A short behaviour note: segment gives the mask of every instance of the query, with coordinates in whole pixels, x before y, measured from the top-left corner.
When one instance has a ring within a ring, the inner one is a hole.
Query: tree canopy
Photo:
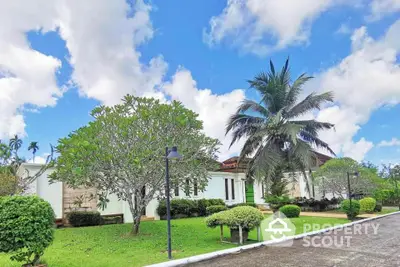
[[[348,195],[348,186],[347,173],[350,173],[350,185],[352,194],[365,194],[370,195],[377,189],[384,186],[385,181],[379,177],[376,168],[370,168],[365,166],[350,158],[335,158],[329,160],[316,171],[313,175],[315,177],[315,181],[321,191],[343,197]],[[354,174],[358,172],[358,176]]]
[[[199,190],[203,189],[207,184],[209,177],[208,171],[216,168],[216,154],[219,144],[218,140],[207,137],[203,132],[202,122],[197,119],[198,115],[184,107],[180,102],[162,103],[157,100],[126,95],[121,104],[111,107],[101,106],[94,109],[91,114],[94,120],[87,125],[71,133],[65,138],[60,139],[57,148],[59,155],[57,159],[56,170],[52,176],[52,180],[64,181],[71,186],[82,186],[95,187],[101,192],[116,194],[119,198],[128,202],[134,221],[133,233],[138,234],[141,212],[153,198],[164,196],[165,186],[165,146],[178,146],[179,153],[183,155],[183,159],[170,165],[171,182],[175,185],[190,191],[194,188],[185,188],[188,181],[192,184],[196,183]]]

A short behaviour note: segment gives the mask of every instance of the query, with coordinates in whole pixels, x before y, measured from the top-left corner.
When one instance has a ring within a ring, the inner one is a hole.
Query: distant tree
[[[57,159],[56,170],[52,175],[52,180],[63,181],[73,187],[81,186],[94,187],[100,192],[106,192],[117,195],[120,199],[127,201],[134,221],[132,234],[138,235],[142,212],[152,199],[165,196],[165,146],[177,145],[184,158],[170,166],[171,183],[184,189],[188,179],[192,185],[196,181],[199,190],[205,189],[209,178],[209,171],[216,167],[216,154],[219,141],[204,135],[202,122],[197,119],[198,115],[184,107],[181,103],[174,101],[169,104],[163,104],[154,99],[140,98],[128,95],[123,100],[121,104],[110,107],[101,106],[94,109],[92,113],[94,120],[87,125],[71,133],[65,138],[60,139],[57,148],[59,155]],[[193,185],[189,190],[193,192]]]
[[[348,195],[348,187],[347,172],[351,173],[350,180],[350,185],[352,194],[365,194],[370,195],[378,188],[383,185],[384,181],[379,176],[373,169],[364,167],[363,165],[350,158],[335,158],[327,161],[313,174],[316,184],[319,186],[320,190],[326,193],[331,193],[338,196],[344,197]],[[358,171],[358,176],[353,174]]]
[[[226,133],[232,133],[233,138],[231,145],[243,138],[245,142],[240,154],[239,162],[246,158],[251,158],[247,170],[248,177],[263,180],[267,184],[271,184],[275,188],[282,188],[282,182],[283,172],[290,171],[302,171],[309,193],[310,188],[306,172],[317,165],[318,158],[313,149],[322,148],[333,154],[334,153],[327,143],[320,139],[318,135],[319,131],[333,128],[333,124],[312,120],[298,119],[303,115],[318,109],[325,103],[334,101],[331,91],[321,94],[311,93],[299,102],[299,98],[303,91],[303,85],[312,78],[304,73],[292,82],[289,67],[289,60],[287,60],[281,71],[275,71],[274,65],[271,60],[269,73],[262,72],[249,81],[250,88],[254,89],[261,97],[260,101],[246,99],[238,108],[235,114],[231,116],[227,124]]]
[[[33,158],[33,163],[35,163],[35,157],[36,153],[39,149],[38,142],[31,142],[28,148],[28,151],[32,150]]]
[[[398,185],[400,181],[400,165],[383,164],[381,170],[380,175],[388,181],[394,188],[394,196],[398,205],[400,210],[400,194],[399,185]]]
[[[23,143],[22,139],[19,138],[18,135],[14,135],[9,141],[9,146],[12,151],[14,151],[16,159],[18,156],[18,151],[21,147]]]

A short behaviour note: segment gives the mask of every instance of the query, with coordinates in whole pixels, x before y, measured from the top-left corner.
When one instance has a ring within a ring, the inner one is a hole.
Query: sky
[[[196,112],[204,123],[204,131],[210,136],[221,140],[220,160],[239,153],[242,143],[229,147],[231,136],[225,136],[225,122],[244,98],[257,98],[246,82],[260,72],[268,70],[270,60],[280,67],[289,56],[293,79],[305,72],[316,77],[304,87],[304,93],[333,91],[336,101],[305,117],[333,123],[336,129],[320,133],[320,138],[328,142],[338,156],[346,156],[375,163],[400,163],[400,0],[205,0],[201,1],[161,0],[146,1],[140,0],[37,0],[33,1],[15,0],[0,0],[0,139],[5,141],[15,133],[23,137],[24,145],[20,153],[29,160],[33,156],[26,150],[30,141],[38,141],[40,147],[36,162],[42,161],[50,151],[49,145],[91,121],[90,112],[96,105],[115,105],[126,93],[166,100],[175,99]]]

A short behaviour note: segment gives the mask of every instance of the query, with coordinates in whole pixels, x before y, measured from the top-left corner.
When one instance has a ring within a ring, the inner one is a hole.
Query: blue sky
[[[123,0],[105,1],[89,1],[41,0],[34,4],[17,1],[12,5],[4,1],[1,11],[0,54],[0,138],[5,139],[16,133],[24,136],[25,150],[30,141],[39,141],[41,157],[49,151],[48,146],[89,121],[91,109],[99,104],[113,105],[126,93],[179,100],[198,113],[205,123],[205,133],[222,140],[221,159],[239,153],[240,144],[228,149],[229,137],[224,136],[224,122],[244,97],[255,98],[245,81],[268,67],[269,58],[280,66],[290,56],[293,78],[304,71],[317,77],[305,88],[306,92],[332,90],[336,97],[335,103],[314,114],[308,114],[307,118],[325,120],[336,124],[336,131],[320,134],[339,155],[352,157],[358,160],[369,160],[377,164],[400,161],[400,69],[399,64],[400,42],[400,2],[396,0],[344,1],[323,0],[319,1],[301,0],[294,2],[268,0],[192,1],[178,1],[127,2]],[[23,152],[29,160],[31,154]]]

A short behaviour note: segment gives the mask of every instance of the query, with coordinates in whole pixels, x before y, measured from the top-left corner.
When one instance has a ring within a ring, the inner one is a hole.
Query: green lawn
[[[140,236],[136,237],[128,236],[131,224],[110,225],[94,227],[76,228],[66,228],[56,230],[54,243],[46,250],[43,260],[51,267],[93,267],[142,266],[148,264],[162,262],[167,260],[166,245],[166,221],[142,222]],[[176,259],[233,247],[233,244],[222,244],[219,240],[219,228],[215,229],[206,228],[203,218],[172,220],[172,231],[173,257]],[[304,223],[325,224],[342,224],[349,221],[342,219],[338,219],[314,217],[300,217],[292,220],[296,227],[296,233],[302,233]],[[0,266],[4,267],[13,266],[17,267],[21,265],[10,261],[8,255],[0,254]],[[256,239],[256,231],[251,231],[249,237],[251,239]],[[227,227],[224,236],[229,236]]]

